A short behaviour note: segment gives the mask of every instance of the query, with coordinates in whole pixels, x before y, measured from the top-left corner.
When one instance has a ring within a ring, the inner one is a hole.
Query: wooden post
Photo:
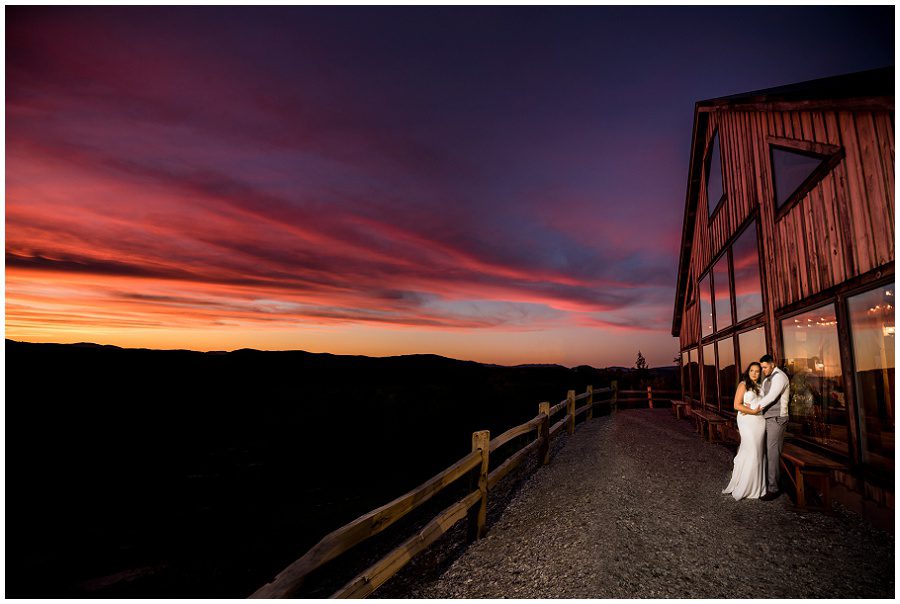
[[[612,395],[611,393],[610,406],[611,412],[616,411],[617,407],[617,380],[612,380],[611,383]]]
[[[652,388],[651,386],[647,386],[647,391],[648,405],[650,409],[653,409]]]
[[[486,518],[487,494],[490,440],[490,431],[479,431],[472,434],[472,451],[482,451],[482,461],[481,466],[475,468],[479,473],[477,477],[477,488],[481,494],[479,503],[471,508],[468,515],[468,535],[470,542],[484,537]]]
[[[591,420],[593,416],[593,389],[592,385],[588,385],[586,391],[588,395],[587,399],[587,403],[588,407],[586,414],[586,421]]]
[[[539,405],[539,414],[542,413],[546,416],[540,425],[538,431],[538,437],[544,439],[543,445],[539,448],[538,453],[539,458],[541,461],[541,465],[545,465],[549,463],[549,455],[550,433],[549,435],[550,420],[549,416],[550,406],[550,402],[541,402]]]
[[[569,434],[573,434],[575,430],[575,390],[569,390],[567,396],[567,407],[568,423],[567,430]]]

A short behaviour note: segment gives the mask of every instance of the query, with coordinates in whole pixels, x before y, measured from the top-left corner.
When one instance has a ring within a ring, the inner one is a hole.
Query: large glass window
[[[691,397],[699,401],[699,366],[698,349],[693,349],[688,351],[688,372]]]
[[[751,362],[759,360],[767,351],[764,327],[759,327],[755,329],[740,333],[738,336],[738,345],[740,366],[739,369],[741,374],[746,371],[747,367]]]
[[[861,445],[864,462],[886,469],[894,473],[894,417],[893,413],[895,378],[894,345],[894,284],[889,284],[847,299],[853,348],[857,405],[859,410]]]
[[[701,338],[731,327],[735,320],[739,322],[756,317],[762,312],[762,294],[755,222],[751,222],[735,242],[715,263],[712,268],[698,284],[700,302]],[[734,287],[734,299],[732,299],[732,282]]]
[[[706,161],[708,209],[710,217],[721,201],[724,195],[721,160],[720,153],[718,132],[714,136]]]
[[[749,225],[732,246],[732,257],[734,276],[735,302],[736,320],[739,322],[763,312],[756,228],[754,222]]]
[[[699,297],[701,332],[701,338],[714,333],[713,323],[711,285],[708,273],[699,283]]]
[[[731,337],[717,341],[718,359],[718,380],[720,396],[720,409],[731,409],[733,404],[733,397],[737,386],[736,379],[736,370],[734,356],[734,343]]]
[[[715,263],[713,270],[713,279],[715,290],[714,298],[715,314],[715,324],[716,332],[728,327],[732,324],[731,317],[731,302],[727,253]]]
[[[704,403],[713,407],[718,407],[718,398],[716,374],[717,373],[715,357],[714,344],[712,343],[703,346],[703,367]]]
[[[791,380],[790,385],[791,392],[789,407],[790,419],[789,430],[796,435],[811,439],[827,447],[844,452],[848,452],[847,414],[842,375],[835,308],[833,304],[782,320],[782,331],[784,342],[785,368]]]

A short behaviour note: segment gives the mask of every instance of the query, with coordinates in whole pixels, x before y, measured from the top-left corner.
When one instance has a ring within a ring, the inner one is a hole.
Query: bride
[[[734,408],[738,411],[737,423],[740,434],[740,445],[734,461],[734,468],[730,482],[722,492],[724,494],[731,494],[735,500],[746,498],[757,499],[766,493],[766,467],[763,461],[765,446],[765,419],[759,413],[758,405],[761,398],[759,379],[761,371],[760,363],[751,362],[743,376],[734,397]]]

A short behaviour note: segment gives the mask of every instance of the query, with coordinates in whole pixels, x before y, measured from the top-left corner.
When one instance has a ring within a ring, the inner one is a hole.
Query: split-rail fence
[[[610,387],[598,389],[588,386],[584,393],[576,395],[574,390],[569,390],[566,398],[552,407],[549,402],[540,402],[537,416],[491,439],[489,431],[477,431],[472,434],[472,452],[409,492],[339,528],[324,537],[310,550],[249,597],[254,598],[285,598],[295,596],[310,573],[357,545],[381,532],[430,499],[447,486],[468,475],[473,477],[474,490],[441,512],[416,533],[334,593],[334,598],[364,598],[381,586],[415,556],[436,541],[462,519],[468,518],[468,534],[470,541],[484,536],[488,494],[493,486],[516,468],[532,453],[536,453],[541,464],[548,464],[551,440],[564,429],[570,434],[575,433],[576,417],[586,413],[586,420],[591,420],[595,404],[603,402],[614,411],[619,404],[638,403],[653,407],[653,390],[649,387],[645,390],[618,390],[614,380]],[[490,456],[501,447],[533,431],[536,437],[489,472]],[[565,415],[551,425],[551,419],[563,410]],[[656,391],[657,395],[681,394],[675,391]],[[579,408],[575,405],[581,401],[585,401]],[[601,402],[595,397],[606,397]]]

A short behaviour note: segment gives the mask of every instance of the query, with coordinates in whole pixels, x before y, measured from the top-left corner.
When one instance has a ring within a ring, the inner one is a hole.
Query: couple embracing
[[[737,423],[740,434],[740,445],[734,461],[734,468],[730,482],[722,493],[731,495],[736,500],[747,498],[767,501],[779,497],[779,467],[785,429],[788,421],[789,381],[787,375],[776,366],[772,355],[765,354],[758,362],[750,363],[743,375],[734,397],[734,407],[738,412]]]

